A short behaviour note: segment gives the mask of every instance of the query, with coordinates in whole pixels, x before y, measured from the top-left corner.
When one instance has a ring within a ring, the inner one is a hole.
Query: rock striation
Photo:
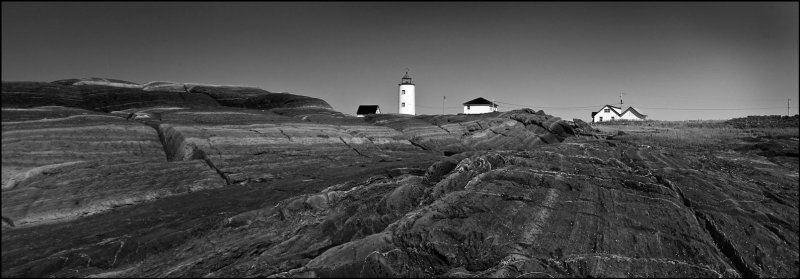
[[[159,106],[177,106],[195,108],[227,106],[234,107],[257,109],[290,108],[314,108],[331,109],[330,105],[321,99],[287,93],[274,93],[252,87],[208,85],[159,81],[146,83],[142,85],[117,79],[91,78],[87,79],[68,79],[51,82],[3,82],[3,106],[11,107],[60,106],[77,107],[95,111],[109,112],[137,108],[143,108]]]
[[[51,106],[34,108],[2,108],[2,190],[11,189],[24,180],[58,166],[66,164],[92,160],[137,161],[165,161],[164,151],[156,131],[148,126],[135,122],[130,122],[118,117],[96,113],[81,109]]]
[[[694,157],[672,151],[653,150],[626,144],[611,146],[601,140],[579,143],[540,146],[531,151],[490,151],[468,152],[438,162],[424,174],[410,174],[392,178],[381,176],[332,186],[317,193],[285,199],[276,206],[243,213],[224,220],[221,228],[177,248],[177,253],[148,260],[126,273],[148,276],[211,277],[338,277],[345,276],[368,277],[514,277],[525,276],[566,277],[626,277],[635,276],[672,277],[779,277],[797,274],[797,234],[797,187],[760,187],[765,198],[753,203],[755,185],[747,180],[753,173],[728,174],[726,168],[751,169],[754,163],[710,156]],[[761,184],[791,186],[791,179],[759,172]],[[756,163],[762,168],[778,170],[780,165]],[[792,197],[793,201],[772,197]]]
[[[80,109],[60,107],[40,107],[35,108],[2,108],[3,119],[2,124],[2,214],[5,227],[18,227],[65,221],[110,210],[116,207],[135,204],[176,194],[222,186],[226,183],[202,161],[168,164],[157,130],[141,123],[129,121],[119,117],[96,113]]]
[[[74,87],[55,83],[41,82],[27,82],[23,81],[13,82],[8,82],[2,81],[2,89],[1,102],[3,107],[29,108],[33,107],[48,106],[83,107],[83,101],[82,94]]]
[[[298,119],[274,114],[237,112],[233,111],[176,111],[161,116],[162,123],[157,126],[164,139],[169,160],[184,160],[203,159],[216,168],[230,184],[250,181],[261,182],[281,177],[310,175],[299,171],[310,166],[324,166],[330,164],[353,164],[357,165],[380,160],[392,160],[402,156],[396,153],[406,151],[412,153],[420,148],[413,145],[398,131],[385,127],[365,125],[336,125],[304,122]],[[198,120],[206,118],[224,117],[225,123],[187,123],[188,119]]]
[[[493,113],[482,115],[468,115],[420,116],[414,117],[395,115],[370,115],[367,120],[377,125],[386,126],[400,131],[408,137],[410,141],[425,149],[444,151],[447,155],[472,150],[500,150],[505,149],[524,150],[543,144],[558,143],[569,137],[577,135],[568,121],[545,114],[543,111],[535,112],[529,109],[497,113]]]
[[[93,160],[89,161],[74,162],[52,165],[38,175],[24,180],[11,189],[3,191],[2,202],[2,217],[10,226],[17,227],[67,221],[111,210],[117,207],[137,204],[174,195],[226,186],[225,182],[202,161],[194,161],[170,163],[149,161],[127,163]]]
[[[187,92],[207,94],[225,106],[259,109],[288,108],[314,108],[333,109],[328,103],[321,99],[287,93],[273,93],[258,88],[234,86],[222,86],[192,85]]]

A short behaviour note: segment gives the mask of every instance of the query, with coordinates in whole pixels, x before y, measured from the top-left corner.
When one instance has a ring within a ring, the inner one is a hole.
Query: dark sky
[[[417,86],[417,114],[441,114],[443,95],[447,96],[445,113],[462,112],[461,103],[480,96],[501,102],[501,111],[527,106],[564,118],[589,119],[590,112],[607,103],[619,103],[619,92],[624,92],[625,103],[639,108],[653,120],[720,119],[757,114],[786,114],[787,98],[792,98],[792,115],[798,112],[798,2],[627,3],[459,2],[332,2],[324,3],[302,2],[219,2],[131,3],[127,2],[45,3],[2,2],[2,79],[42,81],[84,77],[116,78],[135,82],[168,81],[256,86],[274,92],[287,92],[321,98],[343,113],[353,114],[359,104],[379,104],[384,112],[397,113],[397,84],[407,67]]]

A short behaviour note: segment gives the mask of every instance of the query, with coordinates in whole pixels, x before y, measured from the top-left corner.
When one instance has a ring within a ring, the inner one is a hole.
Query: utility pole
[[[444,105],[446,97],[446,96],[443,95],[442,108],[442,115],[444,115]]]
[[[791,115],[790,114],[790,103],[791,99],[789,98],[787,101],[787,116]]]

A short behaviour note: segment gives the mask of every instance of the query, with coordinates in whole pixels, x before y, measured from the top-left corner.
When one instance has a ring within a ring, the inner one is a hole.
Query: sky
[[[97,77],[120,79],[140,83],[159,81],[255,86],[272,92],[284,92],[321,98],[343,113],[354,114],[359,104],[377,104],[385,114],[398,112],[398,84],[407,68],[416,86],[417,114],[453,114],[463,112],[462,103],[478,97],[496,101],[501,111],[527,107],[567,119],[590,120],[590,113],[607,104],[618,103],[622,92],[625,106],[634,106],[654,120],[726,119],[751,115],[785,115],[789,103],[791,116],[798,113],[799,71],[798,2],[432,2],[106,2],[2,2],[2,81],[51,81],[70,78]]]

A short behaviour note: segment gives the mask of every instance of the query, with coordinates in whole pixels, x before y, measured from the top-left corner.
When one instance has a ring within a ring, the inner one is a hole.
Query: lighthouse
[[[399,93],[398,113],[401,114],[415,115],[415,85],[412,81],[412,79],[409,75],[407,70],[404,76],[403,76],[399,85]]]

